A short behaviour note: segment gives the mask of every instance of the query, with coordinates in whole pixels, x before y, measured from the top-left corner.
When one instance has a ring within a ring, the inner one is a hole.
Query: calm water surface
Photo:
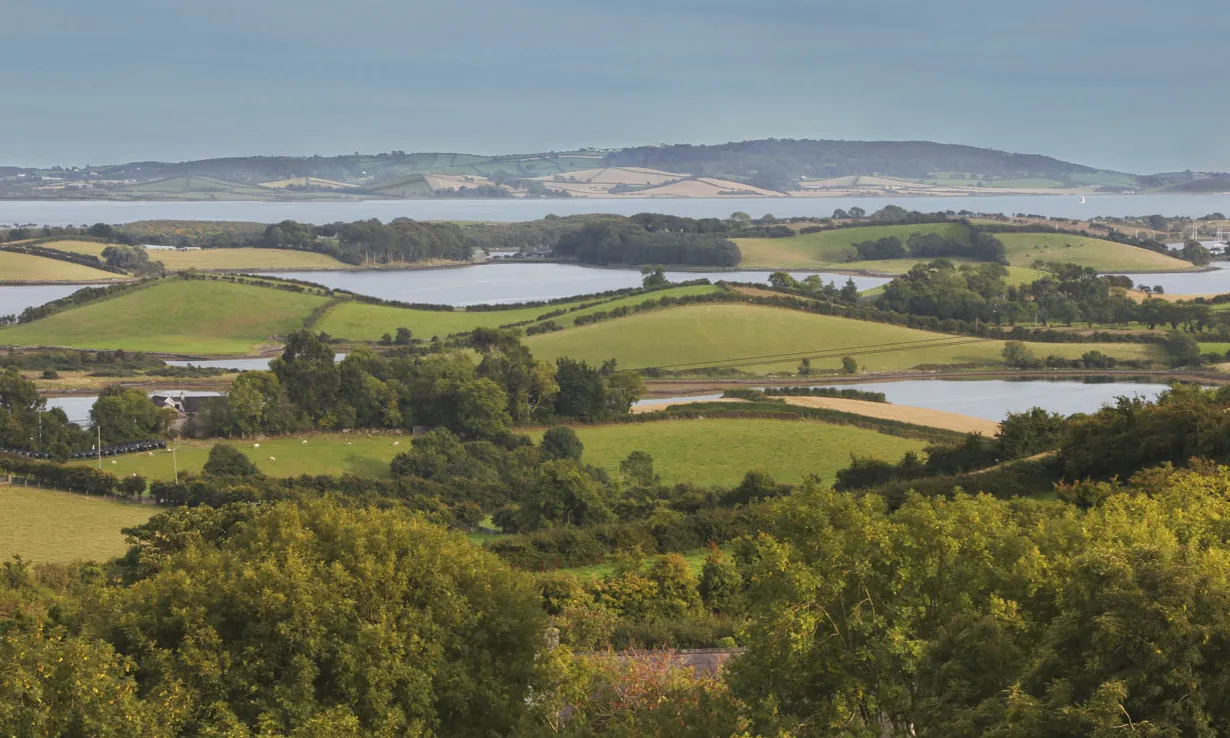
[[[1140,396],[1153,399],[1169,386],[1162,384],[1138,383],[1120,381],[1100,382],[1084,382],[1076,380],[1019,380],[907,380],[893,382],[832,385],[840,387],[884,393],[890,403],[951,412],[997,421],[1002,420],[1008,413],[1024,412],[1036,406],[1064,415],[1093,412],[1123,396]]]
[[[98,398],[94,396],[75,396],[71,397],[47,397],[47,408],[60,408],[64,410],[70,422],[86,426],[89,422],[89,414],[90,410]],[[218,396],[223,393],[210,391],[170,389],[162,390],[148,394],[183,396],[190,397]]]
[[[1084,382],[1077,380],[964,380],[905,380],[890,382],[831,385],[816,385],[884,393],[889,403],[951,412],[1000,422],[1009,412],[1023,412],[1036,406],[1065,415],[1093,412],[1122,396],[1140,396],[1152,399],[1166,389],[1168,385],[1117,381]],[[658,405],[686,399],[717,400],[720,394],[652,399],[641,400],[637,405]]]
[[[1203,272],[1150,274],[1132,274],[1128,275],[1136,285],[1162,286],[1167,294],[1221,294],[1230,293],[1230,262],[1217,261],[1210,264],[1216,270]]]
[[[14,315],[19,314],[27,308],[37,306],[65,297],[82,288],[95,285],[81,284],[77,285],[42,285],[20,286],[0,286],[0,315]]]
[[[427,220],[510,221],[536,220],[550,214],[608,213],[630,215],[642,212],[657,212],[689,217],[725,217],[738,210],[757,217],[770,213],[779,217],[828,216],[836,209],[858,206],[870,212],[892,204],[919,211],[967,210],[990,213],[1023,213],[1072,218],[1160,214],[1168,216],[1200,216],[1215,212],[1230,212],[1230,194],[1200,195],[1089,195],[1085,204],[1078,195],[960,197],[786,198],[610,199],[527,199],[387,200],[332,202],[174,202],[0,201],[0,224],[72,225],[100,222],[121,223],[150,219],[246,221],[273,223],[286,219],[318,224],[376,218],[386,221],[399,217]]]
[[[543,263],[495,263],[444,269],[381,271],[315,271],[270,273],[277,276],[308,281],[375,297],[402,301],[460,306],[484,303],[511,303],[560,298],[641,286],[641,271],[633,269],[605,269],[569,264]],[[770,271],[689,272],[669,271],[666,277],[675,282],[704,278],[714,281],[722,280],[767,283]],[[888,278],[852,277],[861,291],[888,283]],[[825,281],[843,284],[850,277],[829,273],[818,273]],[[795,278],[804,279],[811,272],[793,272]]]

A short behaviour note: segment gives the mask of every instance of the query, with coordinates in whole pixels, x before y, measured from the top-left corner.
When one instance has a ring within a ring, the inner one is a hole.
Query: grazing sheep
[[[117,464],[117,461],[115,460],[110,460],[110,464]]]
[[[259,449],[261,445],[260,443],[254,443],[253,447],[256,449]]]
[[[395,447],[399,446],[399,441],[395,441],[392,445]]]
[[[151,451],[152,452],[147,452],[147,455],[152,456],[155,454]]]
[[[348,447],[353,445],[353,442],[347,442]]]
[[[274,456],[270,456],[268,460],[272,462],[277,460],[276,459]]]

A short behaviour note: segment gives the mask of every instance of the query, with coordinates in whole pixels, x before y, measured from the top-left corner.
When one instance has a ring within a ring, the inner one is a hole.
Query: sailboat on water
[[[1080,204],[1086,204],[1086,200],[1085,196],[1082,195],[1080,200]]]

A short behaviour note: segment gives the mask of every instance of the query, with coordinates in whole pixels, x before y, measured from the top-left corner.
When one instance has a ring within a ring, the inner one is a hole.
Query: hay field
[[[34,562],[59,563],[83,560],[103,561],[123,554],[127,550],[121,529],[142,524],[159,510],[155,506],[34,488],[0,485],[0,558],[8,559],[15,554]]]
[[[276,269],[310,270],[329,269],[353,269],[354,267],[343,263],[326,254],[286,249],[245,248],[217,248],[182,251],[157,249],[148,249],[150,260],[162,262],[168,271],[181,271],[189,269],[246,271]],[[102,251],[108,244],[69,240],[44,243],[44,247],[101,257]]]
[[[0,282],[104,282],[126,279],[125,275],[117,274],[70,262],[33,255],[4,251],[0,251]]]

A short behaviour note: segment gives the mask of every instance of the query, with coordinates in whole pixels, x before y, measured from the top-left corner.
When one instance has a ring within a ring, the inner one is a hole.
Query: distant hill
[[[988,188],[1026,192],[1081,188],[1087,191],[1130,191],[1141,189],[1203,190],[1214,183],[1192,184],[1195,180],[1217,179],[1191,173],[1154,175],[1149,177],[1098,169],[1045,156],[929,142],[799,140],[767,139],[714,145],[669,145],[492,156],[462,153],[391,153],[296,157],[274,156],[231,157],[172,163],[148,161],[84,168],[37,169],[0,166],[0,198],[201,199],[345,199],[363,197],[553,196],[576,197],[637,196],[687,197],[729,194],[765,196],[843,194],[975,194]]]

